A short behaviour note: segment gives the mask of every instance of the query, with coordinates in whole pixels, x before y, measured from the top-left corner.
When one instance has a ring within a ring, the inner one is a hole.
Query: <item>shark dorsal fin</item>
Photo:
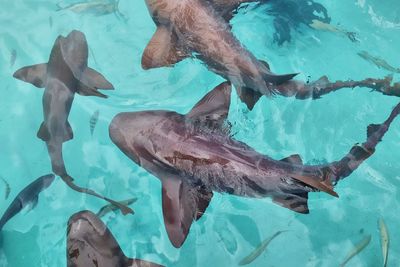
[[[178,177],[168,177],[167,179],[163,179],[162,186],[162,203],[165,227],[172,244],[177,248],[181,247],[186,239],[193,221],[199,219],[206,210],[213,195],[213,193],[203,188],[194,188],[183,181]]]
[[[301,159],[300,155],[296,154],[292,155],[288,157],[282,159],[279,161],[290,163],[292,164],[303,165],[302,159]]]
[[[221,127],[227,118],[229,110],[230,105],[231,91],[231,84],[228,82],[224,82],[217,86],[210,92],[203,97],[192,109],[186,116],[190,120],[197,122],[205,123],[206,125],[210,125],[210,121],[213,126],[217,126]]]
[[[143,54],[141,63],[143,69],[148,69],[168,66],[172,66],[185,58],[189,56],[189,54],[179,47],[177,35],[171,31],[171,30],[164,26],[158,26],[156,33],[155,33],[145,49]]]

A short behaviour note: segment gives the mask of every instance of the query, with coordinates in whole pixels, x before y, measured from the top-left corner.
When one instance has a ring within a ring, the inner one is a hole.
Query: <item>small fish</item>
[[[341,265],[340,263],[340,267],[344,267],[352,258],[358,254],[370,243],[371,239],[371,235],[368,235],[351,250],[345,259]]]
[[[341,29],[330,24],[323,22],[319,20],[314,19],[310,25],[309,23],[309,26],[317,30],[327,31],[330,32],[343,34],[347,36],[352,42],[357,42],[358,40],[355,32],[350,32],[343,29]]]
[[[53,26],[53,20],[51,16],[49,16],[49,25],[51,29]]]
[[[0,179],[4,182],[5,186],[5,200],[7,200],[11,191],[11,189],[9,184],[4,178],[0,177]]]
[[[90,126],[90,131],[92,136],[93,136],[94,130],[98,121],[99,115],[99,110],[96,110],[92,115],[89,122]]]
[[[380,235],[382,251],[383,259],[383,266],[386,267],[387,263],[388,254],[389,242],[390,241],[389,237],[388,230],[384,221],[383,218],[380,218],[378,222],[379,226]]]
[[[400,68],[396,68],[390,65],[388,62],[381,58],[374,56],[373,56],[366,51],[362,51],[357,53],[360,57],[371,63],[375,64],[377,67],[385,69],[391,72],[398,73],[400,73]]]
[[[113,0],[109,1],[105,0],[92,0],[94,1],[84,2],[80,2],[65,6],[64,7],[59,4],[57,4],[58,8],[57,11],[64,10],[68,10],[78,14],[85,13],[89,13],[98,16],[114,13],[117,17],[125,19],[124,15],[119,11],[119,0]]]
[[[284,232],[287,232],[285,231],[278,231],[272,236],[267,239],[266,239],[250,254],[246,257],[240,261],[239,265],[246,265],[252,262],[263,253],[263,252],[267,247],[270,242],[279,235]]]
[[[118,207],[113,204],[109,204],[104,206],[95,214],[100,218],[104,216],[110,212],[114,212],[120,208]],[[132,204],[137,201],[137,198],[133,198],[122,201],[119,201],[119,203],[123,205],[128,206]]]
[[[15,63],[17,56],[17,52],[14,48],[11,52],[10,61],[10,67],[13,67]]]
[[[38,199],[40,193],[51,185],[55,178],[54,174],[50,174],[40,177],[30,184],[23,189],[15,198],[11,203],[0,219],[0,232],[6,223],[23,209],[29,205],[33,208],[37,205]]]

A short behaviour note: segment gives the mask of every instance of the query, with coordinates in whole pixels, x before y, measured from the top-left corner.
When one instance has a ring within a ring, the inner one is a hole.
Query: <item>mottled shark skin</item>
[[[162,265],[157,264],[138,259],[132,259],[125,256],[114,236],[102,221],[93,213],[89,211],[81,211],[71,216],[68,222],[67,237],[67,267],[162,267]]]
[[[244,143],[231,138],[226,122],[230,104],[231,86],[226,82],[218,86],[199,101],[188,114],[184,115],[171,111],[164,110],[121,113],[115,116],[110,125],[109,130],[111,140],[133,161],[161,180],[164,221],[169,238],[175,247],[180,247],[186,238],[193,221],[199,219],[205,211],[213,195],[213,192],[226,193],[238,196],[257,198],[270,197],[279,205],[300,213],[309,213],[307,202],[309,192],[322,191],[338,197],[332,186],[338,181],[350,175],[360,164],[374,153],[375,147],[389,128],[390,124],[400,111],[400,103],[392,112],[389,118],[382,124],[369,126],[367,142],[353,146],[348,154],[339,160],[328,164],[312,166],[303,164],[299,155],[293,155],[281,160],[273,159],[256,151]]]
[[[51,185],[55,178],[54,174],[48,174],[37,179],[22,190],[11,203],[3,215],[0,220],[0,232],[4,225],[13,217],[17,214],[24,208],[29,205],[32,205],[32,209],[36,205],[38,201],[38,197],[40,193]]]
[[[73,139],[73,133],[70,125],[68,119],[75,93],[91,96],[107,97],[96,90],[101,89],[113,89],[112,84],[105,79],[101,74],[87,66],[88,60],[88,47],[86,39],[83,33],[75,30],[67,35],[67,37],[59,36],[56,40],[51,52],[48,63],[39,64],[22,68],[16,71],[13,76],[18,79],[30,83],[39,88],[45,88],[43,96],[43,107],[44,121],[40,127],[37,136],[41,139],[46,142],[52,165],[53,172],[61,177],[67,174],[62,155],[62,144],[67,141]]]
[[[270,95],[274,93],[273,86],[284,82],[293,78],[297,74],[277,75],[271,72],[267,63],[259,60],[249,51],[245,49],[232,33],[229,25],[213,7],[210,3],[204,0],[146,0],[149,11],[157,27],[156,32],[145,49],[142,58],[142,68],[147,69],[167,66],[171,66],[185,58],[193,55],[203,61],[209,69],[233,83],[237,87],[243,87],[248,88],[264,95]]]

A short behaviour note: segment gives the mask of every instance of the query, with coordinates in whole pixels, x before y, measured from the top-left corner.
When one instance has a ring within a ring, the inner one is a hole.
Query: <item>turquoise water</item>
[[[0,213],[4,211],[19,191],[36,178],[50,172],[51,168],[45,144],[35,136],[43,119],[41,101],[43,90],[13,79],[11,74],[18,68],[47,61],[52,45],[59,34],[67,35],[74,28],[85,33],[91,50],[89,65],[104,74],[116,88],[107,100],[91,97],[76,96],[69,119],[74,132],[74,139],[64,144],[64,155],[67,169],[79,185],[86,186],[114,199],[139,198],[133,206],[136,215],[110,214],[103,219],[117,238],[126,255],[172,266],[235,266],[263,240],[280,230],[290,230],[273,240],[265,253],[249,266],[337,266],[357,242],[370,233],[373,239],[366,249],[350,262],[348,266],[381,266],[382,260],[377,220],[382,217],[387,224],[391,240],[388,266],[400,266],[400,196],[398,192],[400,185],[400,120],[395,121],[374,155],[349,177],[337,185],[339,200],[322,193],[310,194],[310,215],[300,215],[273,204],[269,199],[245,199],[216,193],[202,220],[193,224],[187,240],[181,249],[175,249],[171,244],[164,229],[161,206],[161,189],[159,180],[131,162],[108,138],[108,125],[115,114],[124,111],[167,109],[185,113],[207,92],[223,80],[196,60],[185,60],[174,67],[143,71],[140,65],[141,54],[156,28],[142,0],[135,1],[121,0],[120,10],[129,19],[125,22],[112,14],[104,16],[79,15],[66,11],[56,12],[56,1],[0,0],[0,77],[1,81],[0,114],[0,176],[7,180],[11,188],[10,197],[4,202],[3,185],[0,181]],[[334,24],[358,33],[359,43],[353,43],[341,35],[317,31],[304,27],[294,35],[291,44],[279,47],[272,43],[272,19],[259,9],[239,12],[232,22],[234,34],[258,57],[266,59],[277,73],[301,72],[300,79],[316,79],[325,74],[331,79],[361,79],[367,77],[383,77],[389,73],[361,59],[356,52],[366,50],[385,59],[396,67],[400,67],[399,51],[400,37],[400,9],[396,0],[382,2],[377,0],[339,1],[320,0],[328,10]],[[261,152],[277,159],[299,152],[305,162],[312,163],[340,159],[354,143],[365,141],[367,124],[383,121],[400,99],[383,95],[361,88],[341,90],[316,101],[276,97],[272,99],[263,98],[250,113],[234,94],[229,116],[236,137]],[[85,208],[97,212],[106,202],[71,191],[61,180],[57,179],[50,188],[42,193],[36,209],[18,214],[2,230],[3,245],[0,251],[0,266],[66,266],[66,226],[69,216]],[[100,117],[92,138],[89,128],[90,117],[98,109]],[[15,64],[10,68],[10,55],[14,48],[17,54]],[[400,82],[400,75],[394,75],[395,80]]]

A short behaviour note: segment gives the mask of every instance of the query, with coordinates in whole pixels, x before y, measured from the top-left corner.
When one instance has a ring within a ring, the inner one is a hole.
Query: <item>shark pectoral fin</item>
[[[296,212],[304,214],[308,214],[309,213],[308,204],[308,194],[309,193],[305,192],[301,194],[291,195],[279,196],[275,196],[272,198],[274,203],[289,209]]]
[[[262,95],[262,94],[251,89],[246,87],[237,87],[236,90],[238,95],[241,100],[241,101],[245,103],[249,110],[252,110],[257,102],[260,98]]]
[[[95,96],[103,98],[107,98],[109,97],[105,95],[100,92],[95,88],[89,86],[81,82],[80,81],[77,91],[77,93],[83,96]]]
[[[24,67],[16,71],[13,75],[14,78],[30,83],[39,88],[44,88],[46,83],[47,71],[47,63],[42,63],[44,64],[40,64],[29,66]]]
[[[141,62],[143,69],[148,69],[169,66],[171,66],[175,64],[189,56],[189,54],[179,47],[177,36],[171,30],[164,26],[159,26],[144,51]]]
[[[290,163],[292,164],[303,165],[302,159],[301,159],[300,155],[296,154],[292,155],[288,157],[282,159],[279,161]]]
[[[38,202],[38,196],[37,196],[31,200],[26,206],[26,213],[30,212],[32,210],[37,206]]]
[[[231,84],[228,82],[224,82],[217,86],[210,92],[203,97],[192,109],[186,116],[190,120],[197,122],[202,122],[208,125],[212,123],[213,126],[217,126],[221,127],[227,118],[229,110],[230,105],[231,93]]]
[[[188,234],[193,221],[199,219],[207,207],[212,196],[212,194],[206,194],[192,187],[176,177],[164,179],[162,183],[162,202],[164,221],[169,238],[174,247],[178,248],[182,246]]]
[[[50,134],[48,130],[47,126],[44,121],[43,123],[42,121],[42,123],[38,131],[37,136],[39,138],[45,142],[49,141],[50,139]]]
[[[84,70],[84,71],[81,78],[81,82],[85,84],[87,86],[96,89],[98,89],[113,90],[114,88],[112,84],[100,73],[95,70],[88,67]]]

